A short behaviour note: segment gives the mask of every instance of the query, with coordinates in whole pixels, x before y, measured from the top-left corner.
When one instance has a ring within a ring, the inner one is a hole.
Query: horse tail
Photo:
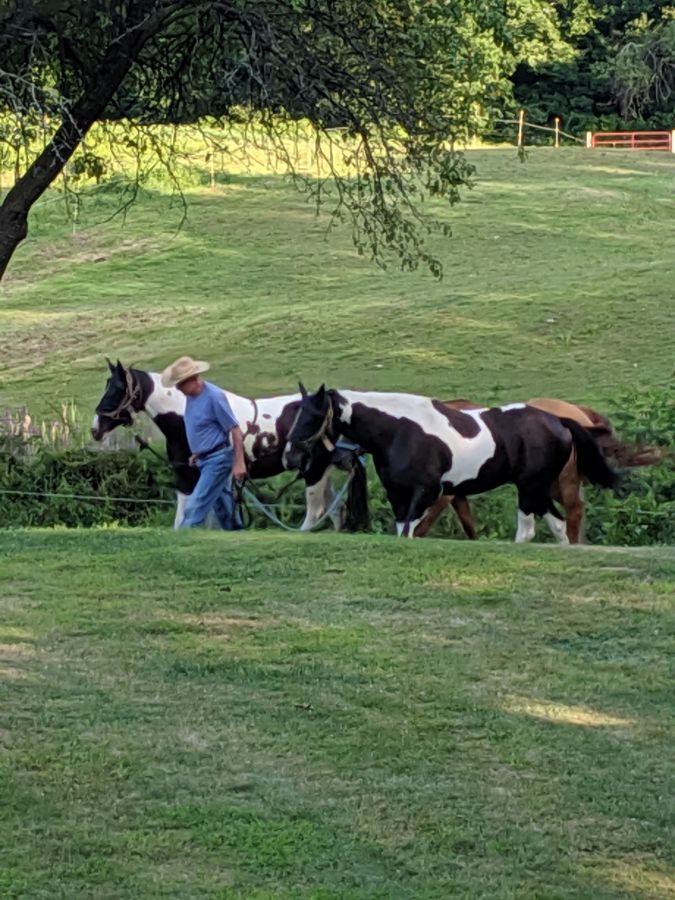
[[[561,418],[562,423],[571,433],[577,456],[577,464],[579,472],[592,483],[607,488],[616,488],[618,477],[608,464],[598,442],[594,436],[593,430],[583,427],[573,419]]]
[[[599,447],[605,458],[613,458],[621,467],[631,468],[654,465],[662,461],[666,455],[663,449],[652,445],[627,443],[621,440],[611,428],[605,429],[602,425],[588,429],[596,438]]]
[[[360,456],[355,454],[352,469],[346,503],[346,510],[344,530],[352,532],[370,530],[370,518],[368,497],[367,470]]]

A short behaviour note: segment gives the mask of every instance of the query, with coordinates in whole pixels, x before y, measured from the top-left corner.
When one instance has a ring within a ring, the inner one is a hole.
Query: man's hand
[[[242,481],[246,478],[247,474],[247,468],[245,463],[243,459],[239,460],[238,459],[234,461],[232,473],[235,481]]]
[[[194,468],[197,464],[197,459],[196,454],[191,454],[188,460],[188,465]]]

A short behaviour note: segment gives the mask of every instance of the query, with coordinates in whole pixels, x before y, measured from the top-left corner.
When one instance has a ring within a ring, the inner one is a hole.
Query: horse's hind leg
[[[555,518],[550,512],[553,507],[550,497],[550,485],[539,479],[518,485],[518,522],[515,542],[522,543],[531,541],[535,535],[535,516],[543,517],[548,516]]]
[[[427,517],[434,513],[436,519],[444,507],[438,508],[439,494],[438,488],[433,489],[419,484],[413,487],[412,491],[406,491],[398,498],[398,502],[392,502],[396,519],[397,535],[411,538],[425,535],[429,526],[425,528]]]
[[[527,513],[522,510],[519,503],[517,525],[517,529],[515,539],[515,543],[525,543],[531,541],[535,535],[535,517],[533,513]]]
[[[581,543],[584,514],[583,487],[577,467],[576,452],[573,450],[568,461],[560,474],[557,484],[557,491],[566,513],[566,526],[567,536],[571,544]]]
[[[436,501],[427,511],[419,523],[415,526],[414,533],[414,537],[425,537],[432,526],[451,502],[451,498],[446,496],[441,496]]]
[[[466,497],[454,496],[452,499],[452,504],[458,517],[467,538],[471,540],[476,540],[476,533],[475,524],[469,502]]]
[[[552,501],[549,503],[549,511],[545,513],[544,518],[557,541],[563,545],[569,544],[565,519],[562,517]]]

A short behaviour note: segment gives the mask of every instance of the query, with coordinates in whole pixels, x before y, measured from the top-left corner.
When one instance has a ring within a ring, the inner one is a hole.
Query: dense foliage
[[[545,15],[550,23],[550,35],[547,41],[534,41],[529,49],[522,43],[512,78],[514,104],[527,108],[529,119],[542,124],[560,115],[564,129],[576,134],[588,129],[606,130],[639,129],[672,129],[675,125],[675,22],[671,0],[571,0],[565,3],[531,1],[516,4],[523,12],[528,8],[532,19]]]

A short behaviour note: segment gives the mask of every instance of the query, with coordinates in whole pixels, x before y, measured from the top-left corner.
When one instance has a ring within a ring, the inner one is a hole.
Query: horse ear
[[[110,371],[112,374],[115,370],[115,367],[112,362],[108,357],[105,357],[107,363]]]
[[[315,396],[319,399],[323,399],[324,396],[326,392],[325,382],[324,384],[323,382],[317,391]]]
[[[117,361],[117,369],[123,376],[125,373],[125,369],[123,365],[119,359]]]
[[[298,384],[300,392],[304,400],[308,397],[308,393],[304,385],[300,380]]]

